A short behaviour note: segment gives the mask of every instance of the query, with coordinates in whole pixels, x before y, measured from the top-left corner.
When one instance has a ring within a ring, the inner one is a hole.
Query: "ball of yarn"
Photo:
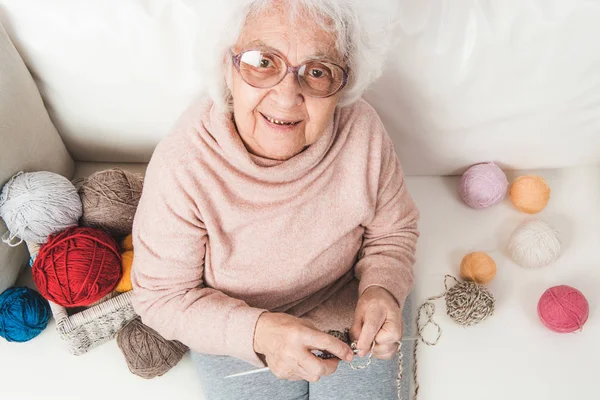
[[[51,237],[48,242],[40,250],[34,262],[32,269],[33,279],[40,293],[47,299],[57,304],[67,307],[87,306],[98,301],[113,290],[121,278],[121,258],[116,241],[107,233],[99,229],[84,227],[73,227]]]
[[[493,314],[495,306],[495,300],[491,292],[483,286],[473,282],[466,281],[457,283],[446,292],[446,306],[448,316],[460,325],[468,326],[476,324],[484,320],[488,317]]]
[[[459,185],[460,196],[467,205],[475,209],[481,209],[489,207],[503,200],[507,192],[509,182],[504,172],[494,162],[473,165],[467,169],[461,178]]]
[[[26,342],[38,336],[47,326],[51,312],[48,302],[38,292],[26,287],[14,287],[6,290],[0,296],[0,336],[11,342]]]
[[[154,330],[142,323],[139,317],[133,320],[118,332],[116,340],[118,345],[124,356],[129,369],[133,373],[143,378],[148,379],[165,374],[181,360],[188,348],[178,341],[170,341],[165,339]]]
[[[460,268],[460,274],[463,279],[476,282],[476,283],[483,284],[490,282],[495,277],[496,271],[496,264],[492,258],[485,252],[475,252],[467,254],[463,257]]]
[[[589,312],[589,306],[587,301],[583,294],[578,290],[572,287],[565,285],[548,288],[541,297],[538,303],[538,315],[543,324],[551,330],[560,333],[567,333],[582,329],[588,318]]]
[[[511,186],[510,191],[510,198],[513,204],[518,210],[531,214],[537,213],[544,209],[548,203],[551,191],[550,188],[544,179],[538,176],[532,175],[527,176],[522,176],[516,179]]]
[[[132,230],[133,220],[142,191],[143,179],[140,175],[117,168],[94,173],[84,180],[79,188],[79,193],[83,207],[83,213],[80,223],[83,226],[102,228],[114,236],[119,237],[129,234]]]
[[[0,195],[0,216],[5,222],[10,234],[8,241],[18,238],[24,241],[29,241],[37,243],[44,243],[48,241],[48,236],[59,232],[71,226],[76,226],[82,214],[82,205],[75,186],[66,178],[56,173],[42,171],[38,172],[19,173],[14,176],[4,186]]]
[[[561,244],[558,232],[546,223],[540,220],[531,220],[521,223],[513,233],[510,239],[509,246],[509,251],[514,261],[521,266],[529,268],[539,268],[550,264],[559,258],[561,251]]]
[[[121,293],[126,292],[132,290],[132,285],[130,277],[134,253],[133,251],[126,251],[121,254],[122,258],[122,276],[120,280],[115,289],[116,291]]]
[[[133,251],[133,245],[132,238],[132,234],[128,234],[128,235],[124,237],[120,243],[121,250],[124,251]]]

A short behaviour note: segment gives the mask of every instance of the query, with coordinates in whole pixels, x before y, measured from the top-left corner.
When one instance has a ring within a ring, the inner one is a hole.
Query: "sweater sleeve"
[[[370,286],[380,286],[391,293],[402,309],[406,298],[412,289],[413,283],[413,265],[415,261],[416,244],[419,234],[417,225],[419,217],[419,212],[406,187],[400,164],[390,137],[385,131],[382,124],[378,121],[377,128],[382,136],[381,158],[377,191],[376,209],[373,218],[365,227],[362,244],[355,267],[355,276],[360,280],[359,287],[359,296]]]
[[[229,355],[246,361],[259,367],[265,367],[264,363],[253,350],[254,331],[258,318],[265,310],[249,307],[245,302],[228,296],[218,290],[205,286],[203,278],[205,257],[208,235],[196,202],[199,196],[197,171],[192,171],[175,151],[166,154],[159,144],[148,167],[143,190],[134,221],[133,242],[135,251],[131,277],[133,288],[133,303],[135,311],[141,316],[143,322],[157,331],[166,339],[177,340],[189,346],[192,350],[208,354]]]

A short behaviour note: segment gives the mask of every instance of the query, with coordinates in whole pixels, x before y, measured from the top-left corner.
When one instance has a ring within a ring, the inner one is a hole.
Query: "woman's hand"
[[[339,360],[334,358],[327,360],[321,359],[312,354],[310,350],[325,350],[343,360],[351,361],[353,357],[353,352],[347,344],[332,336],[316,329],[308,322],[284,313],[267,313],[262,314],[259,318],[255,329],[254,348],[256,352],[265,356],[267,364],[275,376],[281,379],[296,380],[306,380],[310,382],[316,382],[323,376],[330,375],[336,370]]]
[[[350,331],[350,337],[354,340],[358,340],[356,348],[359,349],[358,356],[363,357],[369,352],[374,340],[373,356],[379,359],[392,359],[397,350],[403,334],[403,328],[402,311],[394,297],[386,290],[377,286],[372,286],[367,288],[359,298],[355,312],[353,325]]]

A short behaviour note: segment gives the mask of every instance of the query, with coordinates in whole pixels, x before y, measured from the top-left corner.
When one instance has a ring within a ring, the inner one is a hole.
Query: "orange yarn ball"
[[[132,234],[128,234],[125,238],[124,237],[120,243],[120,246],[123,252],[124,251],[133,251],[133,245],[132,238]]]
[[[486,252],[475,252],[474,253],[470,253],[464,256],[461,263],[460,274],[464,280],[473,281],[479,284],[485,284],[491,281],[495,277],[496,271],[496,263]]]
[[[122,262],[122,276],[120,280],[115,289],[116,291],[121,293],[126,292],[132,290],[132,285],[130,277],[134,253],[133,251],[126,251],[121,254]]]
[[[510,191],[510,198],[514,206],[521,211],[531,214],[537,213],[544,209],[548,203],[550,197],[551,189],[543,178],[533,175],[526,176],[522,176],[516,179],[511,186]]]

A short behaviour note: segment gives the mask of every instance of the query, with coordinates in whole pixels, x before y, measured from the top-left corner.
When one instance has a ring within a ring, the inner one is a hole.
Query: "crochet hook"
[[[243,376],[268,371],[271,369],[268,367],[263,367],[265,368],[260,368],[233,374],[226,376],[225,379]],[[402,341],[407,341],[418,340],[418,336],[408,336],[402,338]],[[355,355],[360,350],[354,350]]]

